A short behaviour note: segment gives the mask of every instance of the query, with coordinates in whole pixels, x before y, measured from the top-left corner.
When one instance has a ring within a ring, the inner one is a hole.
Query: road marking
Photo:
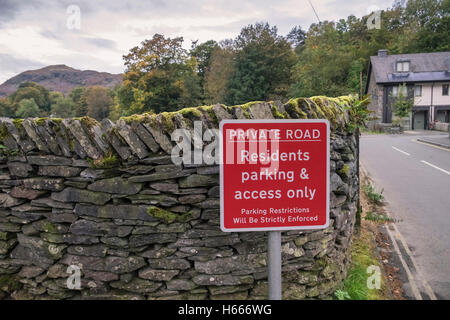
[[[410,156],[410,154],[393,146],[392,147],[393,149],[404,154],[408,156]]]
[[[398,257],[405,271],[412,291],[416,300],[423,300],[417,285],[414,277],[406,262],[405,261],[396,241],[392,233],[389,229],[389,226],[386,226],[385,230],[386,229],[389,236],[391,240]]]
[[[422,280],[422,284],[424,287],[426,292],[432,301],[433,300],[437,300],[437,298],[433,291],[431,287],[419,271],[419,269],[411,251],[410,250],[408,245],[407,244],[405,239],[395,224],[393,224],[393,226],[396,232],[398,237],[402,244],[414,267],[418,276]]]
[[[450,175],[450,172],[437,166],[430,163],[426,161],[422,160],[421,161],[421,162],[428,165],[449,175]]]
[[[422,142],[415,139],[412,139],[411,141],[416,143],[425,145],[431,147],[435,148],[449,152],[450,152],[450,150],[446,148],[441,147],[431,144]]]

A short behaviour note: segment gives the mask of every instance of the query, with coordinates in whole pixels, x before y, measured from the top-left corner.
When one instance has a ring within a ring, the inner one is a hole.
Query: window
[[[396,62],[396,71],[399,72],[409,72],[410,63],[411,62],[407,61]]]
[[[442,95],[444,96],[448,96],[449,94],[449,84],[443,84],[442,87]]]
[[[422,85],[416,85],[414,88],[414,96],[417,97],[421,97],[422,95]]]
[[[405,97],[407,96],[407,87],[403,85],[401,86],[393,86],[392,89],[392,96],[397,97],[401,94],[400,93]]]

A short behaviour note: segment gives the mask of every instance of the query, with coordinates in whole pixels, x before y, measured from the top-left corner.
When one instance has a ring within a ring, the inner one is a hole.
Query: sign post
[[[281,231],[270,231],[268,235],[268,287],[269,293],[268,295],[270,300],[281,300],[282,294],[282,282],[281,249]]]
[[[223,120],[220,124],[220,187],[221,231],[228,232],[268,231],[268,268],[269,298],[275,300],[281,299],[281,231],[328,228],[329,222],[329,203],[330,141],[328,120],[317,119],[313,120]]]

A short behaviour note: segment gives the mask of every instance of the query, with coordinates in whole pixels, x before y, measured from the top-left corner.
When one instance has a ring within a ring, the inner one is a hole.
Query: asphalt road
[[[360,151],[361,161],[364,167],[369,173],[376,187],[384,189],[383,194],[388,204],[388,208],[392,216],[400,221],[395,224],[397,228],[403,236],[421,274],[432,289],[438,299],[450,299],[450,150],[436,147],[416,142],[415,139],[432,135],[437,133],[423,131],[417,134],[387,135],[370,135],[362,136],[360,142]]]

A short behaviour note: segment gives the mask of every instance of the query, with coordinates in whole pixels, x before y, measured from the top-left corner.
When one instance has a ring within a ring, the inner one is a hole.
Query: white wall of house
[[[434,105],[432,106],[441,105],[450,105],[450,95],[444,96],[442,94],[442,89],[443,83],[436,83],[433,85],[430,83],[425,83],[421,84],[419,83],[415,85],[422,85],[422,96],[415,96],[414,101],[414,106],[427,106]],[[433,89],[433,96],[432,93],[432,87]]]
[[[444,84],[442,83],[438,83],[440,84],[435,84],[433,94],[433,105],[450,105],[450,94],[445,96],[442,95],[442,88]]]

